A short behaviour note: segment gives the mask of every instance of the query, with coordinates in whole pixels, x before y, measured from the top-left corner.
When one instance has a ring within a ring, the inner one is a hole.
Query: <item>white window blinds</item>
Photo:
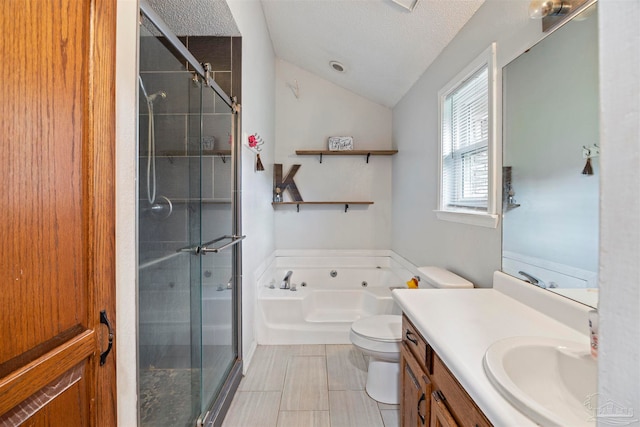
[[[489,86],[488,65],[485,65],[457,86],[442,99],[441,112],[441,146],[442,159],[441,196],[442,210],[470,210],[486,212],[488,208],[489,176],[488,163],[489,119]]]

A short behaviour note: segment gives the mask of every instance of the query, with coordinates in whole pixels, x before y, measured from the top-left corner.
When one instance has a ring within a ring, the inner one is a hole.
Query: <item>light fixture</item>
[[[530,2],[529,10],[529,14],[532,19],[540,19],[549,16],[567,15],[572,9],[570,2],[562,0],[534,0]]]
[[[532,19],[541,19],[543,32],[549,31],[565,22],[584,10],[589,4],[593,4],[596,0],[532,0],[529,7],[529,14]]]
[[[419,0],[392,0],[393,2],[410,11],[411,12],[414,10]]]
[[[333,60],[334,61],[330,61],[329,63],[332,69],[336,71],[341,73],[345,72],[345,66],[341,63],[337,61]]]

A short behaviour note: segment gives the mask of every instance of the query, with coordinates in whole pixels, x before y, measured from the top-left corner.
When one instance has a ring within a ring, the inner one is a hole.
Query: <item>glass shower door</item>
[[[178,58],[149,22],[144,21],[140,29],[139,126],[139,178],[138,239],[139,263],[138,274],[139,396],[140,424],[144,426],[193,426],[202,412],[201,391],[202,386],[201,365],[202,308],[201,303],[201,258],[194,250],[201,245],[201,165],[200,150],[192,146],[189,141],[200,140],[201,132],[202,85],[193,79],[193,73],[187,70],[185,61]]]
[[[235,135],[237,115],[225,100],[213,90],[200,72],[195,72],[192,59],[187,63],[178,40],[156,26],[157,17],[150,18],[146,9],[140,28],[139,183],[138,232],[139,406],[140,426],[193,426],[218,417],[221,410],[231,397],[240,379],[242,364],[238,357],[238,343],[239,259],[239,213],[234,202],[237,182]]]
[[[234,173],[231,160],[234,126],[234,119],[231,108],[210,87],[205,87],[203,94],[202,114],[201,118],[202,134],[200,144],[202,156],[202,205],[201,217],[203,242],[201,251],[202,287],[202,400],[203,409],[209,407],[220,391],[237,358],[237,351],[234,297],[235,280],[234,273],[234,246],[240,239],[234,235],[232,192],[232,177]]]

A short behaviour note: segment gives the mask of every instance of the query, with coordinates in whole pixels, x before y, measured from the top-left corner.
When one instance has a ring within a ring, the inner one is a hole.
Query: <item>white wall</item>
[[[116,343],[117,383],[117,416],[118,426],[132,426],[137,424],[137,296],[136,282],[137,274],[136,219],[137,139],[137,56],[138,22],[139,17],[137,0],[117,0],[116,52],[116,219]]]
[[[243,234],[248,235],[243,244],[243,343],[243,357],[250,358],[255,345],[254,323],[256,298],[255,294],[257,277],[253,275],[261,264],[275,249],[274,236],[274,214],[271,204],[272,170],[276,140],[275,136],[274,53],[260,2],[256,0],[228,0],[229,7],[242,36],[242,122],[243,134],[259,134],[266,143],[262,146],[261,158],[266,171],[255,172],[255,155],[244,146],[242,150],[242,184]]]
[[[301,206],[298,214],[294,206],[278,206],[275,213],[276,245],[277,249],[388,249],[390,245],[391,215],[391,173],[392,157],[372,156],[367,164],[364,156],[324,156],[321,165],[317,156],[296,156],[295,149],[326,149],[328,136],[353,136],[355,149],[392,149],[391,132],[391,110],[357,95],[285,61],[276,60],[276,162],[283,164],[284,176],[293,164],[302,165],[295,177],[296,184],[304,201],[374,201],[372,206],[350,206],[348,212],[344,213],[344,206]],[[295,85],[296,80],[299,88],[299,98],[295,97],[288,84]],[[285,201],[290,201],[289,193],[285,192]],[[263,196],[271,197],[271,190]]]
[[[640,283],[640,40],[640,2],[619,0],[599,2],[600,28],[601,139],[603,151],[601,158],[601,233],[600,256],[600,295],[599,402],[604,403],[609,400],[624,408],[633,410],[635,422],[629,425],[640,425]]]
[[[416,265],[436,265],[454,271],[482,287],[491,286],[493,271],[501,269],[501,225],[494,229],[437,220],[433,211],[437,208],[438,164],[438,91],[493,42],[497,41],[497,64],[498,70],[542,37],[540,23],[528,19],[528,0],[487,0],[465,26],[396,106],[393,111],[393,139],[400,153],[394,158],[393,171],[393,212],[392,249]],[[499,131],[496,139],[501,142],[501,135]],[[500,106],[500,91],[498,91],[498,106]],[[498,130],[502,127],[498,116]]]

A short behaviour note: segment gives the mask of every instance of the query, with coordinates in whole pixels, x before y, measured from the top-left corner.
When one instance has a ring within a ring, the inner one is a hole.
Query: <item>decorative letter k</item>
[[[297,164],[294,164],[289,171],[284,179],[282,179],[283,169],[283,164],[274,164],[274,190],[279,187],[283,193],[285,189],[288,189],[289,193],[294,201],[302,202],[303,200],[298,190],[293,178],[299,169],[301,165]]]

